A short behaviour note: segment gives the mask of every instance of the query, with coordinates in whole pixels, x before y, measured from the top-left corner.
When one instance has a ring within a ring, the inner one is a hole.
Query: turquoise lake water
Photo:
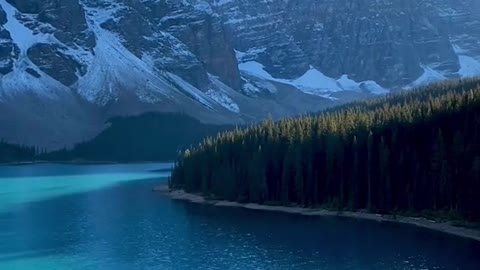
[[[270,269],[274,270],[307,269],[377,269],[381,270],[396,269],[480,269],[480,243],[411,226],[341,218],[304,217],[285,214],[216,207],[173,201],[163,195],[152,192],[151,188],[165,180],[167,173],[151,171],[168,168],[170,164],[102,165],[64,165],[43,164],[27,166],[0,166],[0,269],[120,269],[180,269]]]

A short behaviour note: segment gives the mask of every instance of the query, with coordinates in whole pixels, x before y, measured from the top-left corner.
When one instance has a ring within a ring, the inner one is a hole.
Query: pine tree
[[[289,184],[291,176],[290,169],[290,165],[287,157],[284,158],[283,167],[282,165],[283,171],[281,181],[281,201],[283,205],[288,205],[290,202],[290,193],[289,195],[290,186]]]
[[[358,188],[359,168],[359,164],[360,160],[357,138],[358,137],[354,136],[352,144],[353,156],[353,166],[351,175],[351,179],[350,183],[351,187],[350,197],[350,201],[349,205],[350,209],[356,209],[358,205]]]
[[[367,187],[367,209],[372,210],[372,177],[373,157],[373,134],[370,130],[368,137],[367,154],[367,182],[368,180]]]

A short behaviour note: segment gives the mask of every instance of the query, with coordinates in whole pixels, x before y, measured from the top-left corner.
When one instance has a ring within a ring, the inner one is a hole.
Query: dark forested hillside
[[[35,159],[35,157],[37,150],[33,147],[22,146],[13,144],[10,144],[3,141],[0,141],[0,163],[13,162],[31,161]]]
[[[140,116],[124,117],[117,117],[110,120],[110,126],[104,131],[92,140],[78,144],[71,150],[64,150],[58,151],[41,156],[40,158],[55,161],[83,160],[94,161],[115,161],[124,162],[147,161],[164,161],[173,160],[178,156],[178,152],[188,147],[193,144],[198,144],[204,137],[213,135],[225,130],[235,128],[231,126],[209,125],[201,122],[191,117],[181,114],[172,114],[148,113]]]
[[[349,210],[363,209],[378,212],[444,210],[461,215],[467,219],[480,219],[480,80],[466,80],[439,84],[371,101],[351,104],[317,116],[288,119],[275,123],[271,121],[245,129],[226,132],[215,138],[208,138],[200,146],[185,151],[176,164],[170,180],[171,188],[202,193],[216,198],[246,202],[271,203],[287,205],[318,206],[327,205]]]

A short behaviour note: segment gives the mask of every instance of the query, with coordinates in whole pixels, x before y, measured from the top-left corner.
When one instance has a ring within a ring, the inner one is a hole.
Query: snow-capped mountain
[[[319,110],[349,100],[368,97],[444,79],[480,75],[480,2],[473,0],[388,0],[342,1],[308,0],[4,0],[0,1],[0,138],[19,143],[35,144],[52,148],[66,146],[97,134],[104,127],[103,120],[116,115],[135,114],[147,111],[184,112],[211,123],[241,123],[258,120],[268,115],[278,117]]]

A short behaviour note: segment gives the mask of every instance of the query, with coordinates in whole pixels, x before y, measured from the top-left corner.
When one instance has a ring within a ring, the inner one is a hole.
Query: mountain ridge
[[[480,5],[471,0],[462,0],[453,4],[446,0],[414,1],[357,1],[333,2],[299,1],[179,0],[168,1],[146,0],[80,0],[52,1],[0,0],[0,109],[12,119],[0,120],[4,123],[13,122],[18,126],[0,132],[0,136],[17,143],[38,144],[51,148],[60,148],[91,137],[105,127],[103,121],[115,115],[134,115],[149,111],[170,112],[183,112],[210,123],[246,123],[260,120],[271,114],[274,118],[316,111],[356,99],[369,97],[445,79],[480,75],[480,34],[475,29],[480,23],[474,15],[480,11]],[[44,109],[45,117],[54,119],[55,126],[40,118],[39,138],[20,132],[31,127],[32,120],[10,108],[23,107],[31,115],[40,109],[32,107],[32,98],[57,110]],[[64,117],[57,114],[61,107],[68,108]],[[57,134],[50,138],[52,131],[57,129]]]

